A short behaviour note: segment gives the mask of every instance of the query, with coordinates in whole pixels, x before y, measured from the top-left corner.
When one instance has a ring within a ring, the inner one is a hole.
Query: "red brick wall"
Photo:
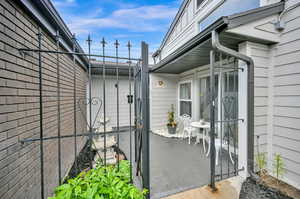
[[[0,198],[10,199],[11,198],[40,198],[40,142],[29,143],[22,146],[18,141],[25,138],[39,137],[40,128],[39,119],[39,91],[38,54],[27,55],[23,58],[17,50],[17,48],[37,48],[38,44],[37,40],[38,26],[36,22],[31,18],[18,6],[12,0],[0,0]],[[57,77],[56,54],[43,54],[42,58],[43,88],[43,104],[44,136],[57,136],[58,122]],[[73,134],[74,130],[74,114],[73,93],[74,86],[73,81],[74,74],[72,58],[66,55],[61,55],[60,74],[61,99],[60,103],[61,107],[61,135]],[[52,194],[53,190],[58,183],[58,140],[50,140],[44,142],[44,164],[45,186],[45,195],[48,196]],[[61,139],[62,153],[61,152],[62,167],[63,178],[74,161],[74,138]],[[86,97],[86,71],[76,63],[76,87],[77,99]],[[42,49],[56,50],[55,41],[43,30],[43,35]],[[86,128],[84,120],[77,107],[77,132],[80,133],[84,132]],[[84,144],[85,138],[81,137],[77,139],[78,141],[78,152]]]

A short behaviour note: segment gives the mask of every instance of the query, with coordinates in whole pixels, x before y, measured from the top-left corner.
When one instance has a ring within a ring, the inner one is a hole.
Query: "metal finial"
[[[106,43],[107,45],[107,43],[104,38],[105,37],[103,37],[101,42],[99,43],[101,43],[104,48]]]
[[[117,39],[114,44],[116,47],[117,49],[120,44]]]
[[[130,49],[132,46],[129,40],[128,43],[126,46]]]
[[[86,41],[88,42],[89,45],[92,41],[89,33],[88,38]]]

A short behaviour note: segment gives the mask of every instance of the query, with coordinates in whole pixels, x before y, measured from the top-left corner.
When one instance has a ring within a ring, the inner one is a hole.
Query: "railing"
[[[44,141],[53,140],[58,140],[58,184],[62,183],[63,179],[61,155],[63,146],[61,143],[61,139],[74,138],[74,166],[77,172],[79,172],[77,156],[78,156],[77,137],[88,137],[89,161],[89,169],[93,168],[92,146],[95,145],[94,140],[95,137],[103,137],[103,157],[97,152],[104,166],[107,166],[107,137],[111,135],[117,136],[116,140],[117,154],[117,165],[119,169],[120,150],[119,145],[120,140],[119,137],[121,133],[129,133],[130,141],[129,145],[130,149],[129,154],[129,160],[131,168],[130,173],[130,178],[132,183],[133,174],[132,170],[133,166],[132,154],[133,155],[132,149],[134,143],[136,156],[137,168],[136,175],[141,175],[143,180],[143,187],[150,190],[149,171],[149,103],[148,50],[148,45],[142,41],[141,50],[141,59],[131,57],[131,45],[129,41],[127,45],[128,53],[128,57],[119,57],[119,43],[116,39],[115,46],[115,56],[109,56],[105,55],[106,42],[103,37],[101,42],[102,50],[102,55],[91,54],[91,39],[89,35],[87,42],[88,44],[88,53],[77,53],[75,47],[75,36],[73,39],[73,52],[67,52],[59,51],[61,43],[58,31],[56,43],[57,50],[53,51],[42,49],[42,34],[39,29],[38,40],[39,45],[37,49],[19,49],[19,52],[23,55],[24,59],[31,53],[38,53],[39,81],[39,98],[40,106],[39,110],[40,124],[40,133],[38,138],[34,137],[20,140],[23,145],[33,142],[40,142],[40,152],[41,176],[40,180],[41,186],[41,198],[44,199],[46,196],[44,191],[45,187],[44,180]],[[58,131],[57,136],[44,137],[43,128],[44,123],[43,118],[43,90],[42,53],[49,54],[56,54],[57,74],[57,88],[58,114],[57,119],[58,123],[57,128]],[[69,55],[73,56],[73,70],[74,74],[73,79],[74,88],[73,99],[74,119],[73,123],[74,127],[74,133],[67,135],[61,135],[61,111],[60,102],[61,98],[60,81],[60,68],[61,62],[60,55]],[[117,106],[117,122],[116,127],[112,130],[108,130],[106,124],[107,111],[106,108],[107,101],[106,92],[106,68],[115,70],[116,82],[115,86],[117,94],[116,96]],[[119,94],[119,74],[121,70],[126,70],[128,73],[129,88],[128,105],[129,129],[120,129]],[[76,86],[77,81],[76,72],[76,64],[75,55],[87,56],[89,61],[88,74],[88,82],[89,88],[88,97],[77,99]],[[98,57],[102,58],[102,66],[96,67],[103,70],[101,78],[103,87],[102,94],[102,98],[94,97],[92,92],[92,67],[90,61],[92,57]],[[85,132],[77,132],[77,121],[84,120],[88,130]],[[101,111],[103,115],[103,131],[98,131],[95,125]],[[117,67],[106,67],[106,59],[114,59]],[[128,68],[119,67],[119,60],[127,60]],[[134,103],[134,111],[135,125],[131,123],[133,117],[132,112],[132,104]],[[132,134],[135,130],[135,142],[132,142]],[[81,118],[76,117],[77,109],[81,114]],[[134,83],[134,90],[132,90],[132,80]],[[94,118],[92,115],[92,110],[95,110]],[[86,111],[87,106],[89,111]]]

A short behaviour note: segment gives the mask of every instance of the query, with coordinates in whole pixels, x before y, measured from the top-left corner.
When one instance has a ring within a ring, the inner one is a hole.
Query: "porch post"
[[[216,189],[215,184],[215,95],[214,97],[215,89],[215,82],[214,73],[215,55],[215,51],[211,50],[210,53],[210,102],[211,100],[210,107],[210,146],[211,144],[210,151],[210,169],[211,179],[210,185],[213,191],[217,190]]]
[[[148,46],[149,45],[144,42],[142,42],[142,47],[141,45],[142,53],[142,66],[141,70],[142,76],[141,74],[142,87],[141,92],[142,90],[142,117],[143,121],[142,138],[142,167],[143,187],[149,190],[146,198],[150,198],[150,153],[149,155],[150,150],[150,146],[149,142],[150,137],[149,114],[149,78],[148,57]]]
[[[248,177],[248,156],[247,152],[248,148],[247,135],[245,132],[247,132],[248,124],[247,115],[248,111],[247,106],[248,102],[247,87],[248,81],[247,77],[248,73],[247,69],[247,65],[244,61],[239,61],[238,63],[238,67],[243,68],[243,71],[239,69],[238,80],[238,118],[244,118],[244,122],[239,122],[238,125],[238,132],[240,132],[238,138],[238,168],[243,168],[245,169],[241,171],[240,170],[239,175],[244,178]],[[243,43],[239,45],[239,51],[242,53],[246,54],[246,47],[244,43]]]

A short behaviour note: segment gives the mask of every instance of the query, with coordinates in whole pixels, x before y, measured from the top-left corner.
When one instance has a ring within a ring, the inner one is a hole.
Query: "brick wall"
[[[39,121],[39,91],[38,54],[34,53],[23,58],[16,49],[19,48],[37,48],[38,44],[36,35],[38,32],[38,26],[36,22],[26,14],[20,7],[10,0],[0,0],[0,198],[10,199],[11,198],[40,198],[40,142],[29,143],[22,146],[18,141],[25,138],[39,137],[40,128]],[[74,67],[71,56],[63,55],[60,56],[60,75],[61,99],[59,103],[57,97],[57,68],[56,55],[52,54],[43,54],[42,58],[43,88],[43,102],[44,136],[56,136],[58,132],[58,102],[61,107],[61,135],[73,134],[74,130],[74,119],[73,88]],[[44,141],[44,163],[45,185],[45,195],[48,196],[52,194],[54,188],[58,183],[58,140]],[[61,147],[62,172],[63,178],[73,163],[74,159],[74,138],[61,139]],[[83,68],[76,64],[76,88],[77,98],[81,98],[86,96],[86,74]],[[42,49],[56,50],[55,41],[43,30],[43,35]],[[81,114],[77,107],[77,132],[84,132],[85,128],[85,124]],[[85,138],[78,139],[78,152],[85,142]]]

